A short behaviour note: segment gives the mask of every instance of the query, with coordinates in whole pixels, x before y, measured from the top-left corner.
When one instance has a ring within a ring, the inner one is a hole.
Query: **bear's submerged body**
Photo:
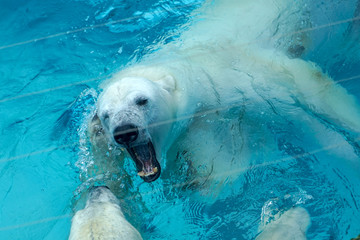
[[[326,145],[330,138],[342,147],[327,148],[326,156],[336,155],[347,163],[338,165],[342,171],[351,174],[360,167],[358,157],[347,139],[342,134],[343,129],[349,132],[349,136],[357,136],[360,131],[360,109],[355,99],[314,64],[298,58],[307,46],[306,33],[296,33],[304,19],[300,19],[303,1],[294,2],[283,0],[269,1],[225,0],[206,3],[195,13],[194,22],[182,32],[179,38],[170,43],[158,46],[158,50],[145,56],[142,60],[125,68],[103,84],[103,91],[98,100],[96,114],[90,128],[95,149],[100,141],[106,149],[108,143],[128,152],[108,161],[115,161],[110,172],[118,171],[114,166],[128,156],[134,160],[138,174],[147,182],[156,181],[160,176],[169,184],[188,184],[203,189],[204,193],[218,197],[222,187],[244,175],[248,168],[265,164],[269,161],[277,162],[285,154],[295,158],[299,153],[284,150],[285,144],[302,147],[306,141],[312,144],[308,151],[316,151]],[[102,155],[107,159],[107,148]],[[189,165],[182,168],[185,160]],[[94,138],[94,129],[98,129]],[[304,228],[300,235],[305,233]]]

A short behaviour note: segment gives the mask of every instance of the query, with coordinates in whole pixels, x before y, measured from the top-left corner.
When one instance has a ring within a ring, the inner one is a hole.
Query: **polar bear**
[[[69,240],[100,240],[104,239],[111,240],[120,240],[124,239],[133,240],[141,240],[142,238],[140,234],[125,218],[119,205],[119,201],[107,187],[100,186],[98,187],[93,187],[89,192],[85,208],[77,212],[73,217],[72,222]]]
[[[275,115],[287,108],[295,114],[297,119],[320,117],[326,122],[354,132],[360,132],[360,109],[355,98],[323,72],[313,63],[295,57],[287,51],[291,49],[306,49],[306,40],[301,41],[301,47],[282,45],[275,40],[281,38],[283,42],[296,42],[293,33],[299,29],[299,20],[293,12],[299,12],[303,5],[303,1],[276,0],[272,1],[262,0],[226,0],[205,2],[196,14],[192,24],[183,28],[179,38],[169,43],[160,45],[157,50],[143,57],[141,61],[132,64],[115,74],[102,85],[103,90],[97,101],[97,110],[89,129],[92,139],[103,141],[125,149],[135,163],[138,174],[145,182],[155,181],[160,175],[165,166],[169,168],[172,162],[167,160],[168,150],[178,143],[179,136],[187,132],[190,140],[180,143],[186,152],[190,152],[192,165],[205,170],[200,175],[204,177],[231,170],[236,168],[220,160],[209,163],[211,158],[228,159],[236,155],[237,168],[241,167],[246,168],[250,161],[250,140],[253,133],[263,128],[256,117],[264,106],[268,106],[264,114]],[[202,134],[197,134],[207,122],[201,120],[202,116],[214,114],[212,120],[223,119],[232,107],[236,109],[235,118],[245,124],[241,129],[234,123],[230,127],[238,127],[238,134],[233,135],[237,151],[227,155],[225,148],[219,149],[219,143],[226,141],[226,135],[220,139],[219,126],[211,127]],[[195,151],[193,145],[198,147]],[[265,132],[261,136],[266,136]]]
[[[285,240],[306,240],[306,232],[310,225],[310,217],[308,213],[304,208],[300,207],[294,207],[284,213],[279,217],[265,226],[261,231],[261,233],[257,236],[256,240],[276,240],[280,239]]]

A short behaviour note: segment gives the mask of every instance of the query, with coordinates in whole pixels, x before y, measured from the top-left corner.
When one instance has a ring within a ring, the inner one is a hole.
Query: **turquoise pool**
[[[87,135],[87,120],[92,116],[99,93],[99,84],[130,62],[137,62],[147,53],[156,51],[156,44],[170,42],[178,37],[178,29],[193,19],[191,12],[201,6],[203,1],[190,0],[170,1],[75,0],[71,1],[0,0],[0,80],[2,88],[0,92],[0,182],[0,239],[67,239],[74,211],[82,204],[82,196],[90,185],[120,180],[119,174],[113,172],[98,176],[93,176],[87,167],[92,164],[92,154]],[[319,120],[327,129],[316,132],[284,110],[272,119],[275,123],[263,117],[264,126],[276,141],[277,149],[258,150],[253,156],[257,163],[245,170],[243,176],[227,186],[220,196],[193,197],[196,190],[189,186],[179,184],[185,179],[161,179],[148,185],[135,176],[130,183],[119,183],[119,188],[128,188],[130,193],[122,200],[126,208],[125,214],[145,239],[255,239],[260,223],[283,209],[288,209],[293,206],[303,206],[310,214],[312,223],[307,233],[308,239],[349,239],[360,234],[360,169],[353,169],[347,162],[360,162],[359,133],[335,127],[324,120]],[[316,63],[360,102],[360,6],[357,0],[308,1],[310,24],[307,30],[311,39],[311,43],[302,58]],[[127,173],[134,173],[135,169],[131,160],[126,159],[124,166]],[[330,136],[327,144],[317,142],[313,135]],[[238,109],[229,109],[226,116],[238,115]],[[258,164],[263,158],[270,164]]]

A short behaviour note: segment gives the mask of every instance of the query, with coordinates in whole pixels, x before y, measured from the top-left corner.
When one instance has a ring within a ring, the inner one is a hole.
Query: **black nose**
[[[114,139],[118,144],[127,144],[132,142],[136,140],[138,136],[138,129],[135,125],[129,124],[125,125],[124,125],[116,127],[113,133]]]

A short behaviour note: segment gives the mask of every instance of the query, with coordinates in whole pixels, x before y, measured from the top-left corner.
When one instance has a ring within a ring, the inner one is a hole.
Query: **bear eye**
[[[148,103],[148,99],[146,98],[139,98],[137,99],[136,100],[136,105],[141,106],[143,106],[147,104]]]

